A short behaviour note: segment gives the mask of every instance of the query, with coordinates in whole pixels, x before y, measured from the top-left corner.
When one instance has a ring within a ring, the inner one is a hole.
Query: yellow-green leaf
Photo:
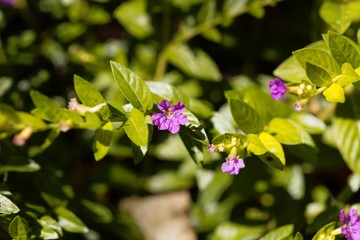
[[[345,101],[345,94],[344,90],[339,84],[335,83],[332,84],[332,85],[323,92],[323,94],[328,102],[335,102],[344,103]]]

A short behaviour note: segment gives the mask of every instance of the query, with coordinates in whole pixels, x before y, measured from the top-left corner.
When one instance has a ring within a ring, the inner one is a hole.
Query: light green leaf
[[[257,135],[253,134],[248,134],[247,137],[247,151],[256,155],[262,155],[266,153],[267,151],[267,149],[261,141]]]
[[[50,216],[49,215],[45,215],[38,219],[37,218],[37,222],[42,226],[41,233],[41,237],[44,239],[59,239],[59,237],[63,235],[62,229],[59,225],[57,221]]]
[[[100,128],[96,130],[94,137],[94,141],[93,145],[95,161],[96,160],[98,161],[105,157],[109,150],[113,132],[113,127],[112,122],[107,122]]]
[[[171,3],[176,7],[182,8],[183,10],[187,11],[189,7],[193,6],[194,5],[198,4],[204,1],[205,0],[170,0]]]
[[[332,32],[328,32],[328,42],[331,53],[334,58],[338,63],[341,67],[344,63],[349,63],[354,68],[356,68],[360,66],[360,47],[350,39],[340,34]]]
[[[299,83],[305,79],[306,79],[306,73],[294,56],[291,56],[284,61],[274,70],[273,74],[278,77],[288,82],[293,83]]]
[[[89,107],[93,107],[97,105],[105,102],[105,100],[99,91],[89,82],[77,75],[75,75],[74,78],[74,85],[76,93],[79,98],[83,104]]]
[[[222,39],[222,34],[217,28],[213,27],[214,28],[209,28],[205,30],[202,32],[202,36],[209,40],[214,42],[216,43],[220,43]]]
[[[311,82],[320,87],[325,86],[326,86],[332,83],[332,78],[328,72],[322,68],[312,64],[308,62],[305,63],[306,73]]]
[[[88,232],[88,228],[85,225],[73,212],[68,209],[64,207],[58,207],[54,210],[58,218],[58,222],[61,227],[65,230],[69,232],[76,233],[84,233]]]
[[[350,169],[355,173],[360,174],[360,160],[359,162],[360,154],[360,121],[357,121],[349,119],[335,118],[333,121],[331,126],[325,131],[324,136],[324,141],[328,144],[337,148],[341,154],[344,160]]]
[[[236,132],[235,125],[235,123],[232,117],[230,109],[228,104],[226,103],[216,112],[213,115],[211,119],[212,124],[213,124],[215,129],[218,133],[219,134],[223,134],[231,132]]]
[[[147,191],[154,193],[162,192],[166,192],[189,188],[193,183],[193,179],[191,178],[180,176],[174,171],[170,171],[169,170],[165,171],[159,172],[150,176],[147,180],[145,184],[145,187]]]
[[[244,102],[238,99],[231,98],[229,103],[231,112],[236,123],[240,129],[246,133],[260,133],[264,128],[264,124],[261,117],[260,116],[254,109]]]
[[[184,103],[185,107],[189,106],[190,102],[189,97],[185,94],[178,88],[167,83],[163,82],[145,81],[148,86],[150,90],[153,95],[153,101],[157,103],[161,102],[164,98],[173,103],[175,103],[181,101]]]
[[[296,112],[291,115],[290,118],[294,120],[305,128],[307,132],[308,132],[311,134],[319,134],[323,132],[326,128],[326,123],[325,125],[324,121],[312,114],[303,112]]]
[[[131,141],[135,144],[140,147],[145,147],[148,145],[148,141],[149,133],[147,124],[145,122],[145,118],[142,112],[135,108],[133,108],[130,113],[130,115],[127,121],[125,122],[124,129],[127,135]]]
[[[223,6],[223,12],[224,16],[228,18],[232,18],[239,14],[239,13],[244,12],[246,11],[246,7],[249,0],[225,0]]]
[[[309,63],[320,68],[321,68],[327,72],[331,77],[332,78],[339,74],[340,72],[340,67],[338,64],[330,54],[323,50],[310,48],[304,48],[293,52],[293,56],[294,55],[296,59],[305,70],[306,68],[306,63]]]
[[[146,154],[148,150],[148,146],[137,146],[137,145],[133,143],[131,144],[133,159],[135,165],[136,165],[140,163]],[[153,125],[147,125],[149,133],[148,143],[150,143],[152,138],[153,129]]]
[[[337,31],[340,33],[344,33],[349,27],[352,21],[351,18],[347,17],[345,13],[344,3],[339,1],[337,1],[325,0],[321,6],[319,14],[323,20]]]
[[[349,84],[353,83],[360,80],[360,75],[356,73],[356,72],[349,63],[345,63],[342,65],[341,72],[343,74],[338,75],[332,80],[341,86],[345,86]]]
[[[150,16],[147,12],[146,8],[147,0],[131,0],[122,3],[116,8],[114,12],[114,16],[124,27],[129,33],[138,38],[145,38],[153,33],[153,28],[151,24],[151,20]]]
[[[276,229],[268,233],[264,236],[259,239],[260,240],[280,240],[285,238],[292,234],[294,227],[294,225],[290,224],[288,225],[286,225],[279,227]]]
[[[13,240],[27,240],[27,224],[26,220],[22,219],[20,216],[16,216],[10,223],[8,231]]]
[[[194,77],[203,80],[216,81],[220,81],[221,77],[221,74],[216,64],[206,52],[200,49],[197,49],[194,51],[191,50],[188,45],[184,44],[174,44],[168,47],[166,51],[166,55],[170,63],[174,65],[185,73],[192,77]]]
[[[335,102],[344,103],[345,101],[345,94],[344,90],[339,84],[335,83],[334,83],[324,91],[323,94],[328,102]]]
[[[331,234],[331,233],[334,229],[336,225],[336,222],[331,222],[320,229],[312,239],[313,240],[324,240],[322,239],[331,240],[335,240],[335,235]]]
[[[263,144],[267,149],[268,152],[263,155],[259,156],[261,160],[262,160],[268,165],[273,168],[282,170],[284,167],[286,162],[284,152],[282,147],[278,140],[268,133],[266,132],[262,132],[259,134],[259,138]]]
[[[299,124],[293,120],[292,119],[280,118],[275,118],[270,121],[267,132],[268,131],[271,135],[272,133],[276,139],[281,143],[290,145],[303,144],[304,144],[315,147],[315,145],[311,137],[305,129]]]
[[[265,226],[248,226],[235,223],[231,222],[224,222],[217,226],[215,230],[211,237],[211,240],[225,240],[223,239],[229,240],[250,239],[258,239],[265,230]]]
[[[114,78],[119,86],[122,93],[125,97],[133,106],[141,111],[144,111],[153,108],[152,96],[150,90],[146,84],[142,79],[129,69],[118,63],[112,61],[110,62]]]
[[[19,212],[20,210],[11,200],[4,196],[5,195],[0,194],[0,203],[1,201],[0,208],[0,214],[4,214],[8,215],[9,214],[13,214]]]
[[[216,1],[214,0],[205,0],[202,5],[197,15],[197,22],[199,23],[203,23],[208,21],[215,17],[216,11]]]

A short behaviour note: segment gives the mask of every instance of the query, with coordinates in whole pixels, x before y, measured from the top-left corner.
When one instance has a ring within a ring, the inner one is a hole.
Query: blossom
[[[159,110],[163,113],[156,113],[151,116],[152,123],[158,127],[158,130],[167,130],[171,133],[174,134],[180,131],[180,125],[185,125],[189,121],[187,117],[183,114],[184,109],[185,111],[185,105],[181,102],[176,103],[178,104],[172,105],[171,105],[169,101],[165,100],[164,100],[159,104],[157,105]]]
[[[346,239],[353,240],[360,240],[360,218],[359,218],[357,213],[357,209],[352,208],[348,211],[347,218],[345,215],[344,209],[340,211],[339,217],[341,221],[344,225],[340,227],[342,234],[344,234],[346,238]]]
[[[278,100],[281,99],[286,92],[287,90],[285,85],[283,81],[279,78],[275,78],[274,81],[270,81],[269,84],[268,83],[270,89],[269,92],[274,100]]]
[[[207,148],[208,152],[213,153],[217,151],[217,147],[215,145],[211,144],[207,146]]]
[[[15,4],[15,0],[0,0],[0,3],[7,5],[13,6]]]
[[[100,110],[100,109],[106,105],[106,103],[102,103],[97,105],[93,107],[89,107],[81,104],[78,102],[76,98],[71,98],[68,104],[68,108],[71,112],[72,111],[76,112],[82,115],[85,115],[86,112],[96,112]]]
[[[245,167],[245,165],[243,159],[235,157],[235,156],[231,158],[230,156],[226,158],[226,162],[223,163],[221,167],[221,168],[224,173],[227,172],[227,173],[237,175],[240,171],[240,169]]]
[[[13,137],[13,144],[17,146],[21,146],[25,145],[26,141],[30,138],[33,132],[33,129],[30,127],[28,126],[23,129],[17,134]]]

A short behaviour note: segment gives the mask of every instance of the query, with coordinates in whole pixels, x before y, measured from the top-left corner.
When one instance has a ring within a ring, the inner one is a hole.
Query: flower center
[[[173,113],[172,108],[170,108],[166,113],[167,118],[168,117],[172,117]]]

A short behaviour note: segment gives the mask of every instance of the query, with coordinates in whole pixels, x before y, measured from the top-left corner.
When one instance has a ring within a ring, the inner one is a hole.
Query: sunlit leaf
[[[111,122],[106,122],[101,128],[96,130],[94,138],[94,145],[93,143],[94,155],[96,161],[100,160],[105,157],[109,150],[113,132],[113,126]]]
[[[344,63],[349,63],[354,68],[356,68],[360,66],[360,47],[350,39],[340,34],[332,32],[328,32],[328,42],[331,53],[334,58],[338,63],[341,67]]]
[[[146,147],[148,144],[148,139],[149,133],[147,125],[145,122],[145,118],[143,114],[138,109],[134,108],[130,111],[130,115],[128,119],[125,123],[123,127],[127,135],[134,144],[141,147]]]
[[[5,195],[0,194],[0,203],[1,201],[0,208],[0,213],[3,214],[11,214],[19,212],[20,210],[11,200],[4,196]]]
[[[11,237],[15,240],[27,240],[27,224],[26,220],[25,220],[19,216],[16,216],[11,222],[8,230]]]
[[[58,222],[61,227],[65,230],[69,232],[76,233],[84,233],[88,232],[88,228],[85,225],[73,212],[68,209],[64,207],[58,207],[54,210],[58,218]]]
[[[264,236],[259,239],[260,240],[278,240],[283,239],[286,237],[287,237],[292,234],[294,227],[294,225],[290,224],[288,225],[286,225],[279,227],[276,229],[268,233]]]
[[[345,94],[344,90],[339,84],[335,83],[334,83],[324,91],[323,94],[328,102],[335,102],[344,103],[345,101]]]

